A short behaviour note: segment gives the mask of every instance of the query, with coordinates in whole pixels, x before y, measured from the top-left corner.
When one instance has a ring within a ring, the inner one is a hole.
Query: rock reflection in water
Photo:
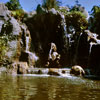
[[[82,79],[78,77],[65,78],[49,76],[48,77],[32,76],[7,76],[1,75],[0,78],[0,100],[100,100],[100,82],[98,81],[94,81],[90,80]]]

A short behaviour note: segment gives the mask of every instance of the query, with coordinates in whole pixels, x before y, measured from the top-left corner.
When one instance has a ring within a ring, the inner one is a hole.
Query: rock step
[[[29,68],[28,70],[28,74],[49,74],[47,73],[52,71],[53,72],[59,73],[60,75],[65,74],[67,75],[70,74],[70,69],[68,68],[64,68],[60,69],[56,68]]]

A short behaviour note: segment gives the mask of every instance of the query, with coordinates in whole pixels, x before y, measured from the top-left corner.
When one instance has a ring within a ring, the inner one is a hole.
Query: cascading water
[[[100,40],[98,39],[97,38],[98,35],[94,33],[92,35],[92,39],[95,41],[91,41],[90,44],[89,54],[91,54],[91,52],[93,45],[100,45]]]
[[[69,39],[68,38],[67,29],[65,17],[62,13],[61,15],[60,13],[61,19],[62,17],[61,24],[64,30],[64,37],[63,37],[65,41],[66,45],[65,43],[65,47],[67,45],[68,47],[68,41]]]
[[[36,54],[29,51],[30,47],[30,42],[31,38],[30,40],[30,34],[28,30],[26,30],[26,34],[27,33],[25,37],[26,39],[26,47],[25,52],[29,54],[29,65],[30,67],[34,65],[35,63],[39,58],[40,57],[36,56]]]
[[[26,51],[29,51],[29,49],[30,37],[28,36],[26,36]]]

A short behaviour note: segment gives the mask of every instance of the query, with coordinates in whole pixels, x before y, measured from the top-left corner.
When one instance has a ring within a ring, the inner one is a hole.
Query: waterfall
[[[67,28],[65,17],[64,15],[60,13],[61,19],[62,17],[61,24],[64,30],[64,37],[63,37],[65,41],[65,45],[67,47],[66,45],[68,45],[68,39]],[[67,43],[67,44],[66,44],[66,43]]]
[[[100,45],[100,40],[98,39],[97,38],[98,35],[94,33],[93,34],[92,40],[93,38],[95,42],[91,41],[90,43],[89,54],[91,54],[91,50],[94,44],[95,45]]]
[[[39,58],[40,57],[36,56],[36,54],[32,52],[30,52],[30,46],[31,44],[30,43],[31,39],[30,34],[28,30],[26,30],[26,34],[25,37],[26,41],[26,45],[25,52],[28,53],[29,57],[28,55],[29,63],[30,68],[31,66],[35,66],[35,64]]]
[[[67,35],[66,23],[65,16],[61,14],[60,14],[62,19],[61,24],[63,26],[64,30],[64,34]]]
[[[26,51],[29,51],[29,49],[30,37],[28,36],[26,36]]]
[[[97,45],[95,43],[91,42],[90,45],[89,52],[89,56],[91,54],[91,50],[93,45]]]

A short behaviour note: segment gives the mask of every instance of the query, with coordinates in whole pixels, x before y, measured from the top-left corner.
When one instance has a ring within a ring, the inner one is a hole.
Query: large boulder
[[[16,62],[16,61],[12,63],[9,68],[7,72],[10,74],[27,74],[28,72],[28,67],[29,69],[27,62]]]
[[[48,72],[49,75],[60,76],[59,69],[55,68],[50,68]]]

